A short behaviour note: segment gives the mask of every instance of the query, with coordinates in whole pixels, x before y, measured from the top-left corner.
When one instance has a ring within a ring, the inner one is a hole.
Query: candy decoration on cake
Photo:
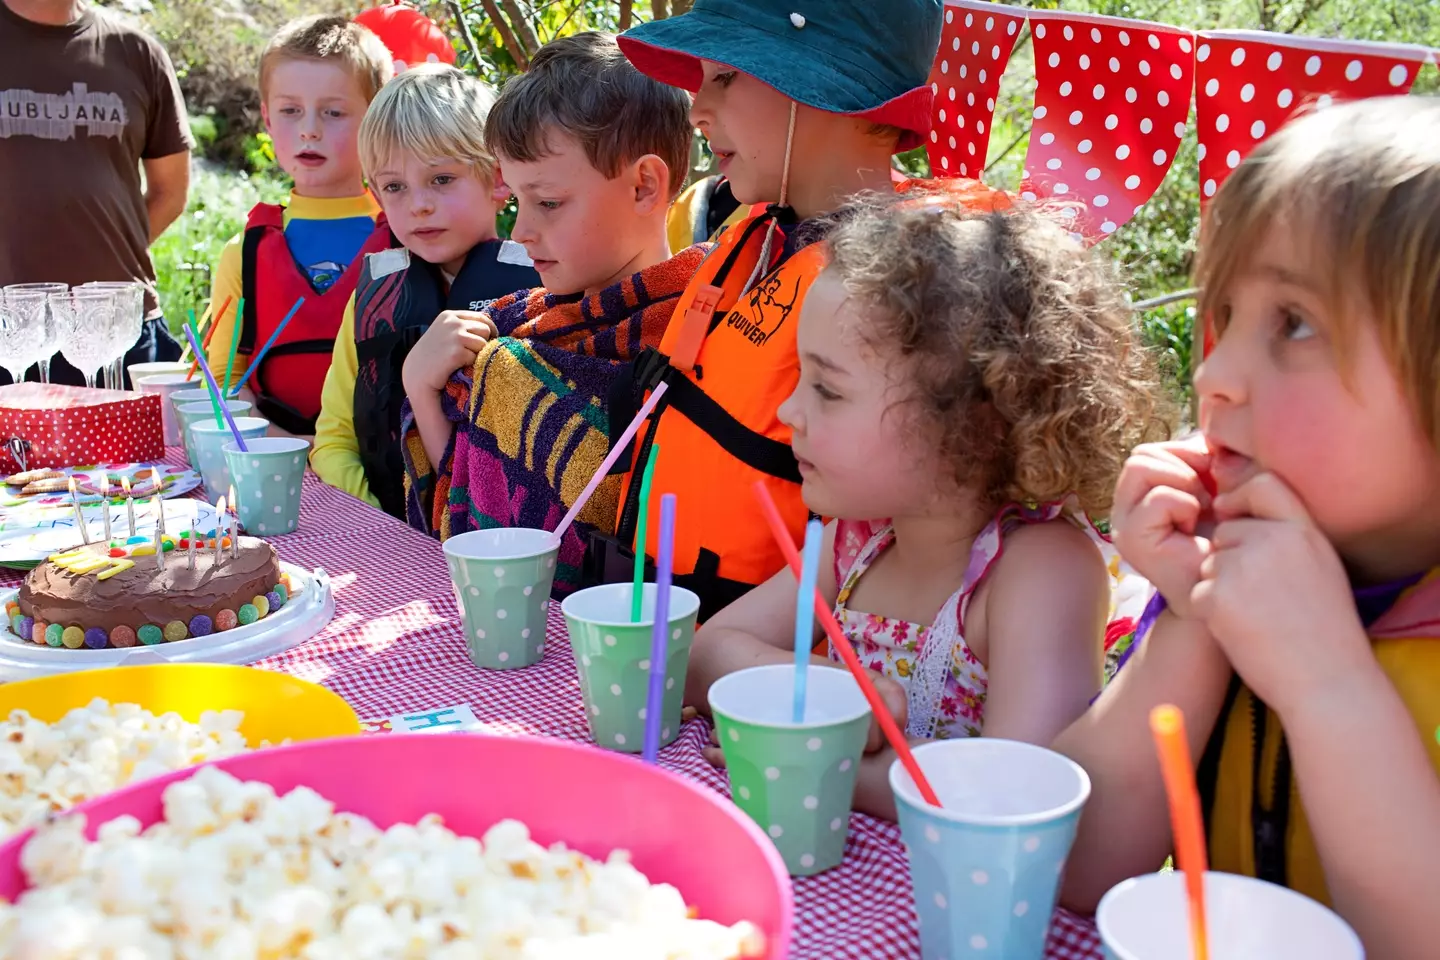
[[[1024,11],[1015,11],[986,2],[947,3],[939,50],[929,79],[935,96],[933,124],[927,151],[935,175],[980,178],[985,166],[993,119],[1002,76],[1025,20]]]
[[[455,64],[456,54],[452,44],[436,23],[414,7],[397,1],[391,4],[365,10],[354,16],[354,21],[366,27],[376,34],[391,52],[396,73],[404,72],[410,65],[429,62]]]
[[[1073,214],[1072,235],[1089,242],[1101,240],[1133,217],[1163,182],[1186,130],[1194,70],[1194,41],[1190,31],[1139,21],[1116,18],[1031,11],[1037,81],[1034,116],[1021,191],[1025,199],[1075,200],[1082,204]]]

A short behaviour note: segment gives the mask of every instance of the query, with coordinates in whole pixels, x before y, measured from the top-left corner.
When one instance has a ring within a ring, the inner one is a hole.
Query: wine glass
[[[46,300],[32,296],[0,297],[0,362],[11,374],[13,382],[21,382],[28,367],[39,360],[48,345],[45,318]]]
[[[97,281],[84,284],[78,289],[85,290],[103,290],[111,292],[115,298],[115,308],[111,323],[105,332],[103,358],[106,387],[122,389],[124,385],[122,363],[124,356],[141,336],[144,317],[144,300],[145,288],[139,283],[130,281],[120,282]]]
[[[54,316],[48,302],[49,294],[53,292],[63,293],[69,289],[67,284],[55,282],[42,283],[21,283],[8,285],[0,290],[0,298],[15,304],[28,302],[37,313],[45,332],[41,354],[33,361],[39,364],[40,383],[50,383],[50,365],[52,357],[58,352],[58,333]],[[35,300],[39,302],[38,308],[33,306]]]
[[[116,308],[116,299],[113,291],[81,288],[64,293],[51,293],[50,304],[56,316],[59,335],[60,351],[66,360],[84,375],[87,387],[94,389],[96,374],[109,355],[107,341]]]

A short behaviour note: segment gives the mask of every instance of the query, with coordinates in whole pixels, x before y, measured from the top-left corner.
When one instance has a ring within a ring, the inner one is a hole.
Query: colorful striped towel
[[[486,310],[500,334],[482,350],[471,369],[455,371],[442,397],[442,408],[456,429],[438,471],[429,465],[407,401],[402,422],[406,468],[407,517],[411,525],[444,539],[467,530],[501,527],[554,528],[602,462],[610,444],[606,397],[619,368],[646,347],[659,345],[677,299],[709,250],[697,244],[658,265],[639,272],[593,295],[553,295],[539,288],[504,297]],[[578,584],[586,540],[590,531],[613,532],[620,487],[618,474],[603,482],[562,541],[555,580],[555,595],[567,594]]]

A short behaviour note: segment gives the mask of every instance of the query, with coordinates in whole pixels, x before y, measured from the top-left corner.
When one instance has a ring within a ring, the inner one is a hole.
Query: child
[[[331,350],[344,308],[356,284],[362,254],[390,247],[390,232],[377,220],[379,209],[363,182],[355,138],[369,102],[393,74],[392,58],[383,43],[369,30],[337,15],[300,18],[283,26],[265,48],[260,61],[261,112],[279,165],[295,181],[287,205],[257,204],[250,212],[245,231],[226,243],[216,268],[211,299],[216,311],[228,300],[230,308],[218,318],[206,356],[216,372],[226,369],[240,298],[245,300],[232,383],[244,377],[251,357],[263,346],[299,298],[305,299],[241,394],[282,433],[313,435]]]
[[[836,520],[826,529],[819,584],[863,662],[889,679],[881,685],[912,737],[988,736],[1046,743],[1084,710],[1101,683],[1102,643],[1111,597],[1105,560],[1083,512],[1104,512],[1122,461],[1134,442],[1159,433],[1151,363],[1135,332],[1120,288],[1103,261],[1074,244],[1060,227],[1030,212],[967,214],[961,201],[942,192],[860,203],[840,212],[828,239],[829,263],[810,288],[798,321],[799,383],[778,412],[792,433],[808,510]],[[742,667],[792,661],[796,580],[787,568],[707,622],[696,638],[686,688],[687,701],[706,711],[709,685]],[[894,819],[887,749],[863,761],[856,808]]]
[[[1370,957],[1433,957],[1440,890],[1440,747],[1434,740],[1440,717],[1440,394],[1436,360],[1440,353],[1440,218],[1440,102],[1425,97],[1395,97],[1335,106],[1295,120],[1261,145],[1234,171],[1209,206],[1197,266],[1203,313],[1214,319],[1219,340],[1195,376],[1202,438],[1141,448],[1126,465],[1116,495],[1117,544],[1128,561],[1156,585],[1167,608],[1106,693],[1055,745],[1087,768],[1094,784],[1067,875],[1064,899],[1075,908],[1090,909],[1107,888],[1126,877],[1156,869],[1171,847],[1167,804],[1146,721],[1152,706],[1171,701],[1183,709],[1204,799],[1211,869],[1261,876],[1333,905],[1361,936]]]
[[[517,196],[518,212],[512,235],[532,256],[545,288],[519,292],[462,323],[433,326],[405,364],[404,379],[413,415],[407,422],[410,523],[443,537],[479,526],[521,526],[553,530],[602,461],[608,446],[607,397],[620,364],[660,341],[678,297],[703,258],[706,248],[694,246],[671,258],[666,235],[666,212],[684,178],[691,137],[686,94],[642,76],[624,59],[611,35],[586,33],[554,41],[537,52],[527,73],[508,82],[488,119],[485,138],[502,163],[506,184]],[[604,483],[562,541],[555,583],[560,594],[576,586],[587,533],[612,529],[618,483]]]
[[[412,346],[432,324],[448,329],[474,323],[475,312],[508,293],[534,284],[538,278],[519,246],[500,242],[496,229],[497,198],[503,197],[495,158],[483,142],[484,125],[494,99],[489,87],[451,66],[424,63],[398,76],[377,97],[360,128],[359,145],[365,172],[381,200],[390,229],[404,246],[368,257],[334,344],[312,464],[322,480],[404,518],[404,467],[400,450],[401,370]],[[451,358],[458,364],[465,356],[456,352]]]
[[[625,465],[629,470],[614,544],[594,543],[592,579],[626,578],[638,525],[639,487],[634,466],[646,463],[652,443],[660,446],[653,489],[676,493],[679,501],[674,560],[678,583],[700,594],[702,621],[780,569],[784,562],[748,491],[756,480],[765,481],[795,535],[807,519],[789,431],[775,413],[798,379],[794,318],[822,262],[820,252],[803,248],[820,233],[802,222],[820,219],[857,191],[891,191],[891,154],[917,146],[929,132],[932,92],[927,82],[942,26],[941,0],[892,0],[877,17],[875,4],[851,0],[806,5],[816,22],[809,24],[793,0],[753,0],[737,21],[727,0],[699,0],[683,15],[638,26],[619,38],[621,47],[640,70],[662,81],[696,92],[690,119],[707,137],[735,198],[742,204],[780,204],[729,228],[679,304],[664,343],[635,364],[611,411],[611,423],[623,427],[648,391],[664,380],[669,390]],[[989,209],[1005,199],[977,185],[975,206]],[[654,557],[659,520],[650,516],[647,553]]]

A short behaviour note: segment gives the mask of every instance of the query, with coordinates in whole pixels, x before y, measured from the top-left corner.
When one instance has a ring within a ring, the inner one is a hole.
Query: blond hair
[[[656,81],[637,70],[623,54],[612,34],[586,32],[550,41],[537,52],[527,72],[508,81],[486,123],[486,141],[497,154],[521,162],[532,162],[550,154],[552,147],[547,137],[556,130],[577,140],[592,167],[612,180],[624,167],[646,155],[658,156],[670,171],[670,200],[680,193],[688,173],[693,130],[689,120],[690,99],[684,91]]]
[[[430,160],[448,159],[466,162],[489,184],[495,181],[497,163],[484,138],[486,118],[496,99],[492,88],[451,65],[429,63],[412,67],[386,85],[372,103],[361,124],[358,135],[358,146],[362,167],[370,178],[398,151]]]
[[[837,213],[828,241],[830,260],[827,269],[867,311],[866,340],[879,355],[897,360],[927,442],[937,449],[955,481],[994,507],[1006,502],[1050,502],[1074,494],[1086,512],[1102,516],[1109,508],[1120,469],[1135,444],[1169,435],[1168,409],[1151,353],[1140,340],[1121,286],[1108,259],[1083,248],[1059,224],[1027,208],[975,213],[943,190],[861,198]]]
[[[1440,99],[1415,96],[1397,96],[1356,101],[1319,110],[1293,120],[1259,147],[1230,175],[1207,209],[1196,266],[1202,315],[1212,318],[1218,333],[1226,326],[1229,289],[1274,224],[1281,224],[1303,243],[1334,312],[1342,372],[1347,369],[1345,347],[1355,334],[1355,312],[1374,315],[1385,354],[1434,446],[1440,450]]]
[[[344,17],[335,15],[315,15],[292,20],[281,27],[262,52],[259,65],[259,84],[262,101],[267,97],[270,76],[277,64],[283,61],[306,60],[334,62],[346,68],[359,83],[368,104],[394,75],[393,57],[383,42],[369,29]]]

